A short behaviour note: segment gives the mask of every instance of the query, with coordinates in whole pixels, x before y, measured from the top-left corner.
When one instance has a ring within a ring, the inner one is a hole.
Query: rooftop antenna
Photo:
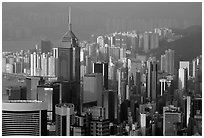
[[[68,20],[69,24],[69,31],[73,30],[72,29],[71,22],[71,7],[69,7],[69,22]]]

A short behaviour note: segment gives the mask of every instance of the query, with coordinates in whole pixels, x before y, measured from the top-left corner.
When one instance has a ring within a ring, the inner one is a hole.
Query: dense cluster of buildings
[[[2,112],[2,135],[37,135],[78,136],[105,136],[116,135],[149,136],[202,135],[202,56],[198,56],[192,61],[179,61],[179,69],[175,69],[174,60],[175,54],[173,49],[167,49],[160,59],[147,55],[150,51],[159,47],[159,40],[166,38],[175,40],[170,29],[164,28],[158,28],[151,32],[139,33],[133,32],[115,33],[103,36],[96,36],[92,35],[90,42],[84,41],[79,43],[77,38],[72,31],[71,18],[69,14],[69,30],[63,35],[58,47],[51,48],[52,46],[51,42],[43,40],[41,46],[27,52],[14,53],[4,53],[2,59],[3,63],[2,67],[4,73],[11,74],[23,74],[26,76],[25,81],[25,86],[20,87],[11,87],[7,89],[7,99],[3,99]]]

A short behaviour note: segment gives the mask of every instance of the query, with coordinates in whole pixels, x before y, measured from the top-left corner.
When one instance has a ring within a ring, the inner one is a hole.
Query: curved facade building
[[[47,135],[47,108],[46,103],[40,101],[30,100],[9,100],[7,101],[3,101],[2,106],[2,136],[19,135],[39,136],[43,136]]]

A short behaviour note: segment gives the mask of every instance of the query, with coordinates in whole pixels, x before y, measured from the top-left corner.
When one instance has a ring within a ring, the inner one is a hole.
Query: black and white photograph
[[[60,2],[56,1],[40,2],[9,2],[3,1],[2,6],[2,50],[1,54],[2,84],[2,103],[2,136],[202,136],[202,1],[194,2],[162,2],[113,1],[107,2],[100,1],[92,2],[84,1],[78,2],[70,1]]]

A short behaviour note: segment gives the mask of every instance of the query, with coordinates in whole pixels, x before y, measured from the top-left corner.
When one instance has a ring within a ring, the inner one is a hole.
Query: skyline
[[[91,34],[101,34],[111,33],[117,31],[124,31],[135,30],[140,31],[149,30],[155,27],[160,27],[185,28],[194,25],[202,25],[202,7],[201,3],[197,2],[192,3],[182,2],[171,2],[144,2],[146,3],[138,2],[129,2],[125,3],[115,2],[83,2],[58,3],[46,2],[38,3],[40,2],[32,3],[34,2],[18,3],[8,3],[4,2],[2,8],[2,35],[3,41],[10,41],[17,40],[15,41],[28,40],[39,40],[45,38],[55,41],[59,39],[64,30],[68,29],[67,14],[68,12],[67,7],[72,7],[74,17],[72,21],[74,25],[74,30],[80,41],[88,39]],[[51,32],[57,32],[55,33],[49,33]]]
[[[129,12],[124,12],[121,8],[131,11],[132,6],[126,7],[129,3],[125,3],[123,7],[110,8],[113,3],[106,7],[106,3],[101,3],[100,8],[97,9],[96,2],[94,8],[88,10],[90,14],[81,14],[79,17],[80,9],[69,5],[65,10],[61,9],[59,2],[57,5],[58,9],[56,11],[54,4],[50,3],[39,4],[37,3],[31,6],[25,3],[13,4],[18,7],[9,10],[5,13],[15,21],[8,21],[3,27],[5,32],[3,46],[7,42],[13,42],[13,45],[7,43],[13,51],[8,52],[2,51],[2,133],[3,136],[9,135],[64,136],[198,136],[202,136],[202,26],[197,26],[183,18],[178,25],[176,19],[158,20],[158,24],[149,18],[150,22],[142,21],[141,26],[137,26],[137,20],[122,19],[113,22],[105,20],[106,16],[99,13],[101,7],[108,12],[111,8],[113,14],[114,8],[118,16],[124,17]],[[22,50],[18,42],[27,42],[26,48],[30,50]],[[85,9],[94,5],[94,3],[86,5],[79,5]],[[23,7],[27,7],[31,12],[27,12],[19,7],[19,4]],[[192,13],[190,7],[184,4],[188,12],[183,14]],[[171,11],[175,11],[171,6],[175,4],[169,4]],[[82,39],[82,35],[86,35],[87,39]],[[86,24],[89,24],[90,28],[85,28]],[[66,15],[60,14],[67,10]],[[154,7],[155,3],[148,3]],[[98,28],[97,32],[93,32],[95,28]],[[165,10],[165,4],[161,6]],[[147,13],[150,17],[153,13]],[[33,11],[34,6],[38,7]],[[163,13],[166,18],[170,18]],[[35,24],[35,28],[30,27]],[[4,26],[8,24],[9,28]],[[98,22],[97,26],[93,25]],[[17,9],[15,13],[11,13]],[[120,12],[116,10],[120,8]],[[166,8],[165,12],[169,12]],[[161,13],[157,13],[158,17]],[[17,23],[21,23],[19,27]],[[105,27],[101,24],[105,23]],[[17,28],[13,27],[17,24]],[[18,108],[12,105],[15,104]]]

